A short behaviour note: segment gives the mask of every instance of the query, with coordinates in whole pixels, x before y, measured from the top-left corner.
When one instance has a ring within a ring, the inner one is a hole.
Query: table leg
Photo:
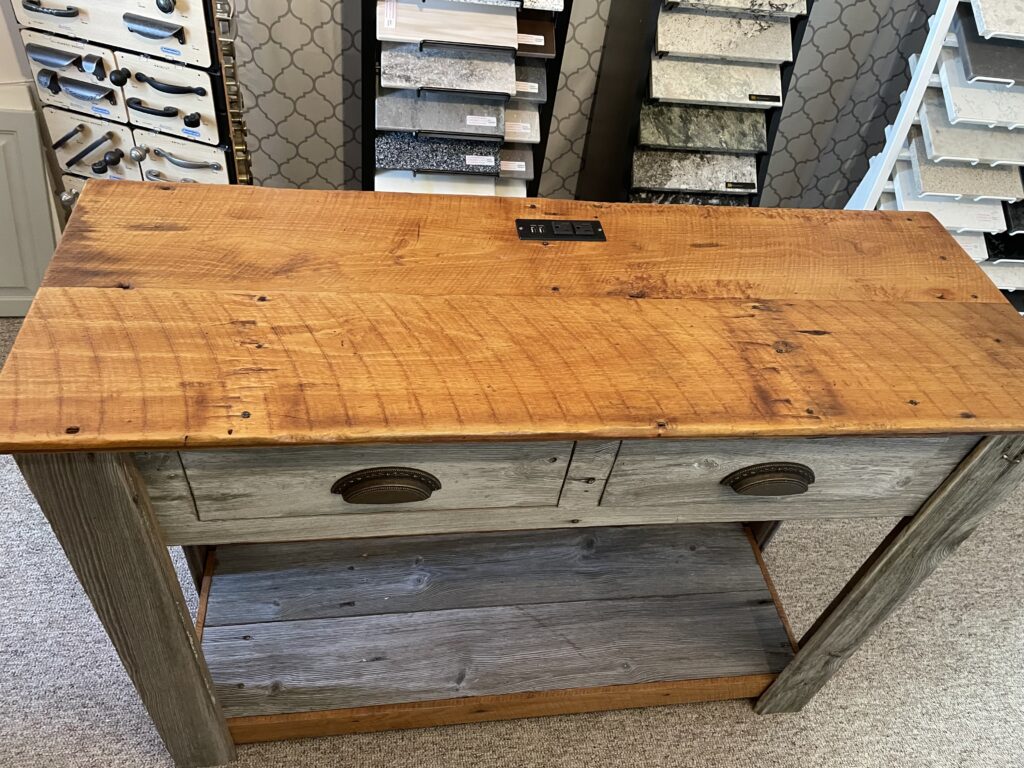
[[[233,761],[234,747],[213,688],[184,598],[149,504],[148,496],[129,455],[108,453],[17,454],[17,462],[101,620],[171,756],[179,766],[208,766]]]
[[[914,515],[901,521],[858,571],[802,639],[798,653],[754,706],[762,714],[799,711],[836,672],[878,625],[948,556],[969,536],[998,501],[1024,478],[1024,435],[986,436],[979,443]]]

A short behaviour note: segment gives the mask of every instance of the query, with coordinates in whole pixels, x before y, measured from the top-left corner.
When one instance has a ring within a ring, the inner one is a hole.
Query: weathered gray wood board
[[[867,561],[803,638],[798,655],[756,704],[756,712],[771,713],[799,711],[838,670],[860,645],[925,578],[969,536],[998,501],[1024,478],[1024,436],[1007,435],[984,438],[914,516],[903,521]]]
[[[229,716],[297,712],[530,691],[771,673],[779,671],[792,656],[791,647],[767,588],[720,594],[480,608],[207,628],[202,643],[218,693]]]
[[[212,626],[462,608],[757,590],[764,587],[764,580],[739,523],[648,528],[640,527],[560,530],[262,545],[220,546],[216,552],[216,576],[210,589],[206,627]]]
[[[165,545],[162,541],[145,492],[129,461],[120,455],[104,453],[18,454],[17,462],[101,620],[170,754],[179,766],[207,766],[233,760],[235,751],[208,675],[190,617]]]

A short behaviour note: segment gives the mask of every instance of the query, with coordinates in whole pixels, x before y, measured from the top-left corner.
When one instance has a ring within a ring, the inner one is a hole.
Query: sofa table
[[[0,450],[14,454],[177,765],[229,763],[238,742],[733,698],[756,698],[757,713],[796,712],[1024,474],[1024,322],[940,225],[927,214],[655,206],[91,181],[83,194],[0,378]],[[799,643],[793,640],[759,550],[777,520],[872,516],[902,519]],[[167,552],[171,545],[185,547],[200,587],[199,616],[192,621]]]

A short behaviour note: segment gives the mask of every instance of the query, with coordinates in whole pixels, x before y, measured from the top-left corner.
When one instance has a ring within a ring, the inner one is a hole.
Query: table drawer
[[[949,437],[735,440],[623,441],[601,498],[601,507],[618,508],[642,518],[645,509],[676,506],[681,516],[708,519],[707,512],[721,510],[723,520],[756,520],[810,517],[896,516],[913,514],[978,440],[974,435]],[[815,478],[804,493],[778,496],[743,495],[721,481],[730,474],[755,465],[780,462],[797,463],[811,469]]]
[[[340,514],[556,506],[572,451],[572,442],[526,442],[509,444],[397,445],[258,449],[181,453],[181,458],[200,520],[225,520],[261,518],[292,518]],[[380,503],[384,487],[424,482],[423,476],[406,472],[353,477],[354,473],[381,468],[415,470],[434,478],[439,487],[430,487],[429,497],[414,502]]]

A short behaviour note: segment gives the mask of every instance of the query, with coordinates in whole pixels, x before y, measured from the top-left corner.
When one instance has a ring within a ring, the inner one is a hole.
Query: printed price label
[[[516,91],[522,93],[539,93],[539,84],[535,83],[520,81],[516,81]]]
[[[530,124],[522,122],[512,122],[506,121],[505,125],[506,133],[511,134],[530,134]]]
[[[523,34],[521,33],[517,35],[518,45],[523,46],[543,46],[545,42],[544,35]]]
[[[465,163],[470,166],[482,166],[493,167],[495,164],[495,158],[491,156],[465,155]]]
[[[497,118],[492,116],[474,115],[466,115],[466,124],[472,126],[493,127],[497,127]]]
[[[526,172],[527,168],[527,165],[525,161],[518,161],[502,160],[500,164],[500,170],[514,172]]]
[[[385,29],[395,29],[397,22],[397,11],[398,5],[397,0],[383,0],[383,15],[382,24]]]

